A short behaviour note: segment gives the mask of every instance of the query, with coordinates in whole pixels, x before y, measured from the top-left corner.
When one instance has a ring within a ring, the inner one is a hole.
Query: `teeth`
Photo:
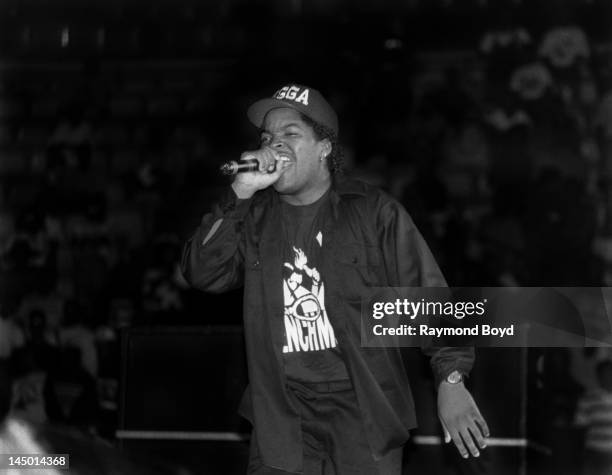
[[[285,154],[284,153],[274,152],[274,153],[276,160],[281,161],[291,161],[291,158]]]

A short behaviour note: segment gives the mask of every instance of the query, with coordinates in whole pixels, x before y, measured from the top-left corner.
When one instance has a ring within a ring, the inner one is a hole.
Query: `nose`
[[[277,153],[281,153],[286,151],[286,147],[283,141],[279,138],[274,138],[271,142],[269,146]]]

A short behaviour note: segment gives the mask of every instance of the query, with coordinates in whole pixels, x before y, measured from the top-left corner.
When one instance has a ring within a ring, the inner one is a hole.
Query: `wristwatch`
[[[445,381],[451,384],[457,384],[463,381],[463,374],[458,371],[459,370],[453,370],[445,379]]]

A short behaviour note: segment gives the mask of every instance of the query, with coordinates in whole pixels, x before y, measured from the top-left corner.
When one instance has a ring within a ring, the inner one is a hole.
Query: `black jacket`
[[[445,281],[432,255],[409,215],[395,199],[373,187],[342,176],[333,180],[330,196],[331,212],[323,226],[324,243],[321,273],[325,278],[327,311],[356,394],[372,453],[378,459],[394,448],[401,446],[409,437],[409,430],[417,425],[414,403],[399,348],[365,348],[360,345],[361,299],[371,286],[446,286]],[[232,190],[203,219],[201,224],[184,248],[182,267],[186,279],[195,287],[210,292],[221,292],[244,284],[244,324],[250,385],[243,400],[243,409],[254,424],[257,441],[264,464],[292,472],[301,471],[302,453],[300,420],[287,391],[283,365],[283,312],[280,197],[269,187],[247,200],[238,200]],[[473,348],[430,348],[423,350],[429,354],[437,383],[455,369],[468,374],[473,362]]]

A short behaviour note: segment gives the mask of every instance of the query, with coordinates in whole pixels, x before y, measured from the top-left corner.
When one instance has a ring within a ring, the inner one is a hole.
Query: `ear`
[[[323,158],[326,158],[331,154],[332,150],[332,145],[329,139],[326,138],[321,141],[321,146],[322,154]]]

